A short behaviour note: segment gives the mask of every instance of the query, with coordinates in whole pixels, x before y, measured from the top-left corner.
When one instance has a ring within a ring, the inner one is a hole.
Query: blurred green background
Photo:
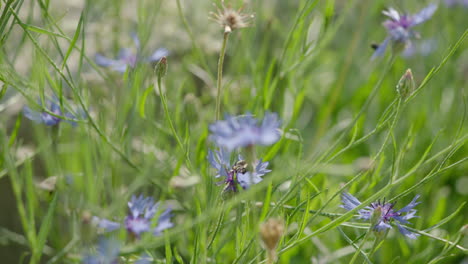
[[[417,51],[411,58],[397,55],[392,62],[389,49],[383,58],[371,60],[371,44],[381,42],[386,35],[381,11],[391,6],[414,14],[431,1],[285,1],[281,0],[229,1],[233,7],[245,6],[242,12],[256,14],[252,26],[232,32],[229,40],[224,66],[222,112],[235,115],[250,112],[261,118],[266,111],[277,112],[282,120],[282,139],[272,147],[257,147],[257,155],[270,162],[271,172],[262,183],[234,198],[224,200],[206,160],[207,151],[214,145],[208,141],[208,125],[214,121],[215,111],[217,61],[222,41],[222,29],[209,15],[216,10],[212,1],[88,0],[0,0],[0,82],[2,89],[0,104],[0,170],[0,255],[3,263],[79,263],[83,253],[95,244],[98,231],[89,224],[89,215],[124,218],[129,196],[141,193],[163,200],[175,208],[175,228],[163,237],[145,237],[140,241],[127,241],[125,248],[130,256],[144,248],[156,258],[177,263],[258,263],[263,260],[263,252],[257,236],[259,223],[269,217],[281,217],[286,221],[287,231],[279,247],[279,263],[348,263],[355,251],[343,234],[355,240],[366,231],[355,227],[356,219],[347,219],[321,233],[306,237],[335,219],[306,212],[312,210],[343,214],[338,195],[342,187],[363,201],[388,186],[381,198],[398,198],[397,208],[403,207],[418,193],[422,197],[412,228],[424,230],[441,223],[414,241],[406,239],[394,229],[371,260],[375,263],[466,263],[467,240],[460,230],[466,223],[467,210],[463,207],[468,195],[466,101],[468,77],[468,8],[461,5],[450,7],[441,2],[433,18],[416,28],[421,37],[413,42]],[[169,115],[177,131],[175,136],[165,115],[152,64],[142,63],[123,74],[99,67],[92,61],[97,52],[114,58],[122,47],[134,48],[131,33],[139,35],[143,56],[161,47],[169,49],[168,70],[162,89],[168,101]],[[73,127],[65,122],[54,128],[34,123],[20,114],[24,105],[32,105],[40,95],[59,94],[67,109],[77,109],[80,99],[93,117]],[[411,69],[417,86],[424,84],[410,100],[399,101],[395,86],[407,69]],[[51,225],[41,242],[39,230],[54,199]],[[295,210],[272,206],[259,208],[249,203],[269,200],[280,205],[292,206]],[[49,189],[44,186],[44,180],[52,178],[57,182]],[[463,249],[452,247],[440,239],[457,242]],[[115,236],[125,239],[122,231]],[[168,249],[174,257],[168,259]]]

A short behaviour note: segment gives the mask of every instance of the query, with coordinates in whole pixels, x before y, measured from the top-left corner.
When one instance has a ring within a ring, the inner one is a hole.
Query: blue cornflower
[[[456,7],[454,6],[462,5],[463,7],[468,8],[468,0],[444,0],[445,5],[449,7]]]
[[[121,247],[119,241],[101,238],[98,243],[97,250],[97,254],[93,255],[88,255],[83,258],[83,264],[118,264],[118,259],[120,248]]]
[[[135,34],[132,34],[132,38],[134,42],[136,49],[136,53],[132,52],[131,49],[125,48],[121,49],[117,58],[115,59],[111,59],[99,53],[95,54],[95,61],[97,65],[104,67],[109,67],[113,70],[122,73],[126,71],[128,66],[134,68],[136,64],[140,59],[140,42],[138,38]],[[169,51],[164,48],[160,48],[155,51],[152,55],[144,59],[147,62],[157,62],[162,58],[169,55]]]
[[[262,162],[261,159],[255,162],[254,167],[255,168],[253,172],[247,171],[247,162],[239,155],[237,160],[232,167],[230,161],[231,153],[225,149],[222,148],[218,151],[209,151],[207,158],[213,168],[217,170],[216,178],[222,177],[226,178],[220,183],[225,185],[225,191],[238,192],[238,186],[245,190],[249,188],[252,185],[261,182],[263,176],[272,171],[267,168],[270,162]]]
[[[417,195],[415,197],[408,205],[397,211],[394,210],[395,203],[387,203],[379,201],[370,204],[370,206],[366,206],[365,208],[358,211],[359,219],[370,220],[374,215],[374,213],[380,212],[380,215],[375,223],[373,228],[377,231],[383,231],[393,227],[389,224],[395,219],[395,223],[400,232],[408,238],[414,239],[420,234],[413,233],[408,230],[400,224],[411,224],[408,220],[414,218],[417,211],[414,207],[420,203],[415,201],[421,196]],[[356,198],[348,193],[342,193],[341,199],[343,204],[339,206],[349,211],[353,209],[360,205],[362,203]]]
[[[98,243],[97,249],[97,253],[93,255],[88,255],[83,258],[83,264],[118,264],[118,259],[121,246],[120,242],[116,240],[101,238]],[[147,264],[151,263],[151,259],[147,254],[143,254],[133,263],[138,264]]]
[[[270,145],[279,140],[280,136],[279,127],[281,123],[276,113],[266,113],[263,120],[260,125],[258,120],[253,117],[249,112],[247,115],[233,117],[229,115],[225,115],[225,120],[219,120],[209,126],[209,129],[211,133],[210,138],[213,141],[220,147],[224,147],[228,150],[231,151],[239,147],[244,147],[257,144],[260,145]]]
[[[438,6],[434,4],[429,5],[416,14],[412,15],[405,14],[401,14],[393,8],[382,12],[382,13],[390,18],[383,23],[384,27],[387,29],[388,35],[382,43],[378,47],[372,57],[375,58],[375,57],[383,55],[389,43],[393,43],[394,47],[402,46],[406,48],[411,45],[411,39],[414,38],[419,37],[418,33],[412,30],[413,27],[422,23],[432,17]]]
[[[158,218],[158,225],[154,228],[152,228],[152,221],[159,208],[159,203],[154,203],[153,198],[151,197],[144,198],[142,194],[139,197],[133,196],[128,203],[129,213],[124,220],[123,224],[127,231],[138,238],[145,232],[151,232],[156,236],[161,234],[163,230],[170,228],[174,225],[170,220],[172,216],[170,208],[166,209]],[[99,227],[104,229],[107,231],[112,231],[122,227],[121,223],[111,221],[106,219],[102,219],[97,217],[93,217],[93,223]]]
[[[46,108],[52,113],[57,115],[55,116],[46,112],[42,112],[36,111],[27,106],[23,107],[23,113],[25,117],[33,121],[38,123],[42,123],[48,126],[54,126],[59,124],[59,123],[64,120],[57,116],[63,116],[69,119],[75,119],[74,115],[68,112],[64,112],[60,106],[57,98],[54,96],[52,100],[45,100]],[[74,126],[77,124],[72,121],[66,120],[66,121]],[[43,105],[39,99],[38,104]]]

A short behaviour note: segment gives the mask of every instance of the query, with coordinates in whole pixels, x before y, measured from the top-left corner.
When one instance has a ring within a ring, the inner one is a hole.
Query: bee
[[[232,168],[232,170],[236,172],[236,173],[240,173],[245,174],[247,171],[248,163],[244,160],[240,160],[235,163],[235,164]]]

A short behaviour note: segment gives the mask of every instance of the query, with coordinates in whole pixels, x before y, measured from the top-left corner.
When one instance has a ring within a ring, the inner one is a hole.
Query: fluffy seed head
[[[283,220],[279,219],[269,219],[269,220],[261,224],[260,228],[260,232],[261,238],[265,246],[268,251],[273,251],[276,249],[277,245],[283,234],[285,229]]]
[[[211,12],[210,14],[212,19],[214,20],[223,27],[225,33],[229,33],[237,29],[248,27],[250,26],[254,16],[253,14],[246,14],[242,12],[243,7],[236,10],[229,5],[226,6],[223,0],[220,7],[217,7],[216,12]]]

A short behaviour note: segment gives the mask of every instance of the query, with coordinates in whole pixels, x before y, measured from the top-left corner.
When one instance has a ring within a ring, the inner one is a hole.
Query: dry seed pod
[[[270,219],[260,225],[260,232],[261,238],[265,247],[267,251],[267,263],[274,263],[276,260],[276,248],[285,230],[284,223],[283,219]]]

